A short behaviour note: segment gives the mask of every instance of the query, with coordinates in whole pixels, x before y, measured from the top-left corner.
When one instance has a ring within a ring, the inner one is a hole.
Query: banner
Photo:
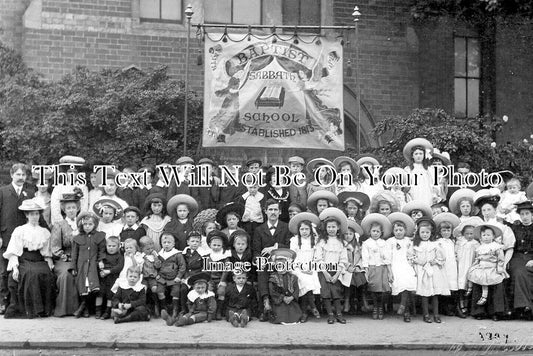
[[[273,38],[265,39],[244,36],[241,42],[236,42],[234,36],[226,42],[211,39],[220,39],[222,35],[210,33],[205,39],[205,77],[203,147],[236,147],[303,148],[344,150],[344,133],[342,57],[342,46],[338,40],[323,38],[316,40],[316,36],[299,36],[298,44],[280,39],[273,42]]]

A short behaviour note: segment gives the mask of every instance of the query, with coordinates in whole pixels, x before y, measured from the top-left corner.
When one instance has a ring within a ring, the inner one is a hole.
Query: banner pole
[[[186,74],[185,83],[184,113],[184,126],[183,131],[184,129],[183,150],[183,156],[187,156],[187,140],[188,118],[188,93],[189,71],[189,61],[190,41],[190,37],[191,19],[194,13],[192,10],[192,6],[189,4],[185,10],[185,14],[187,18],[187,30],[186,49],[185,70]]]
[[[354,18],[355,25],[356,43],[356,69],[357,103],[357,112],[358,130],[357,128],[358,136],[357,140],[358,142],[358,155],[362,154],[361,153],[361,114],[360,110],[361,102],[361,88],[360,67],[359,63],[360,59],[360,49],[359,28],[358,30],[359,24],[359,18],[361,14],[357,5],[356,7],[355,5],[353,14]]]

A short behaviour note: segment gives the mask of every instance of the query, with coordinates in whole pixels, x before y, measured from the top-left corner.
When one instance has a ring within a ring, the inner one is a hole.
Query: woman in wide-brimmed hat
[[[77,182],[66,182],[62,181],[54,187],[51,193],[50,210],[51,208],[51,224],[61,221],[63,217],[61,213],[60,201],[64,194],[69,194],[76,193],[76,191],[81,191],[80,208],[80,212],[88,211],[89,207],[88,190],[87,185]],[[85,163],[84,158],[69,155],[61,157],[59,161],[59,169],[68,173],[77,175],[79,171]]]
[[[332,182],[332,174],[335,170],[335,166],[331,161],[324,158],[316,158],[309,161],[306,167],[308,175],[310,182],[307,186],[307,196],[309,196],[313,193],[320,190],[326,190],[335,193],[335,187],[334,182]],[[331,185],[327,186],[323,184],[328,183],[332,183]],[[315,178],[319,178],[320,182]]]
[[[181,252],[187,245],[187,234],[193,230],[193,220],[198,212],[198,203],[194,198],[186,194],[178,194],[170,198],[167,204],[167,209],[172,221],[165,226],[164,231],[172,231],[176,236],[176,248]]]
[[[318,239],[316,228],[320,223],[319,219],[315,214],[307,212],[303,212],[294,216],[289,222],[289,231],[294,235],[290,240],[290,249],[296,252],[296,257],[295,261],[296,265],[307,266],[314,260],[315,246]],[[317,272],[311,269],[304,269],[296,268],[294,274],[298,277],[299,295],[301,302],[302,315],[301,322],[306,322],[308,317],[308,313],[310,310],[316,318],[321,317],[314,302],[315,294],[320,294],[320,284]]]
[[[433,203],[433,187],[431,183],[431,178],[428,170],[429,158],[433,151],[433,147],[428,140],[421,138],[416,138],[411,140],[404,146],[403,153],[404,157],[409,165],[405,169],[413,177],[417,176],[417,182],[415,182],[413,178],[413,183],[410,187],[409,193],[412,199],[418,201],[427,203],[430,207]]]
[[[166,226],[171,220],[170,216],[167,215],[166,204],[166,199],[164,195],[160,193],[152,193],[146,197],[143,211],[145,211],[146,215],[140,223],[146,231],[146,235],[153,241],[155,250],[160,251],[161,249],[160,238]]]
[[[11,302],[6,311],[5,318],[14,317],[21,314],[29,318],[50,316],[53,311],[55,296],[55,277],[52,271],[54,267],[50,242],[50,232],[39,225],[39,219],[43,208],[32,199],[23,201],[18,209],[23,212],[28,220],[26,224],[15,228],[3,256],[8,262],[7,269],[10,273],[10,279],[16,283],[10,283]]]
[[[54,316],[59,317],[70,315],[74,313],[78,307],[78,293],[76,287],[75,280],[69,270],[71,258],[73,237],[79,233],[76,219],[80,209],[79,196],[75,194],[64,194],[61,200],[61,209],[66,216],[63,220],[53,225],[51,232],[51,247],[53,256],[55,260],[55,266],[54,271],[57,277],[57,285],[59,292],[56,301],[56,306],[54,312]]]

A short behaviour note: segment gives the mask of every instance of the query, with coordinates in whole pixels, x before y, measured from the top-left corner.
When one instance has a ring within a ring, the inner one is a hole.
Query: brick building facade
[[[377,121],[391,115],[403,115],[418,107],[440,107],[451,113],[493,113],[500,116],[508,115],[510,119],[500,140],[527,139],[533,130],[533,24],[523,19],[496,20],[492,27],[491,41],[486,41],[487,35],[448,18],[440,18],[420,24],[414,22],[410,12],[411,0],[362,0],[357,2],[362,14],[360,25],[360,50],[362,121],[362,146],[381,144],[368,134]],[[185,78],[185,61],[190,60],[190,88],[202,94],[204,68],[196,65],[196,56],[204,50],[192,32],[190,58],[185,58],[186,30],[183,11],[187,3],[176,0],[0,0],[0,40],[21,51],[27,64],[51,79],[58,79],[79,64],[93,69],[134,65],[144,69],[165,64],[176,78]],[[256,11],[259,23],[269,25],[288,23],[294,16],[288,9],[298,8],[301,13],[295,21],[309,21],[310,16],[321,25],[352,25],[354,0],[309,0],[303,5],[296,0],[254,0],[261,9],[255,9],[242,0],[198,0],[190,0],[194,13],[192,23],[210,22],[208,16],[220,16],[226,2],[230,5],[231,20],[238,22],[240,6],[248,6],[250,11]],[[344,88],[346,147],[356,147],[357,127],[356,117],[357,108],[355,76],[345,76]],[[355,35],[351,33],[345,46],[345,68],[349,58],[355,71]],[[151,4],[158,4],[160,21],[146,19],[158,8],[150,8]],[[463,59],[468,68],[460,70]],[[301,153],[296,150],[277,155]],[[172,13],[163,8],[170,5]],[[316,4],[316,12],[309,4]],[[303,10],[315,12],[305,15]]]

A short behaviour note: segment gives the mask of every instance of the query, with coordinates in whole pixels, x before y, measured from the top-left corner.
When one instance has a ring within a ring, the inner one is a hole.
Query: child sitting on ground
[[[146,307],[146,294],[145,287],[141,281],[141,271],[138,267],[132,266],[127,269],[127,282],[123,281],[119,284],[118,289],[113,299],[113,307],[112,311],[115,324],[120,323],[138,321],[150,321],[150,315]]]
[[[233,283],[229,284],[226,290],[225,302],[226,318],[234,327],[245,327],[249,321],[252,311],[257,308],[257,295],[252,285],[247,283],[247,273],[241,270],[233,270]]]
[[[189,282],[194,288],[188,293],[187,298],[188,313],[180,316],[176,323],[176,326],[183,326],[206,321],[211,322],[213,319],[217,308],[217,304],[214,293],[207,288],[208,285],[209,273],[200,273],[189,278]]]

